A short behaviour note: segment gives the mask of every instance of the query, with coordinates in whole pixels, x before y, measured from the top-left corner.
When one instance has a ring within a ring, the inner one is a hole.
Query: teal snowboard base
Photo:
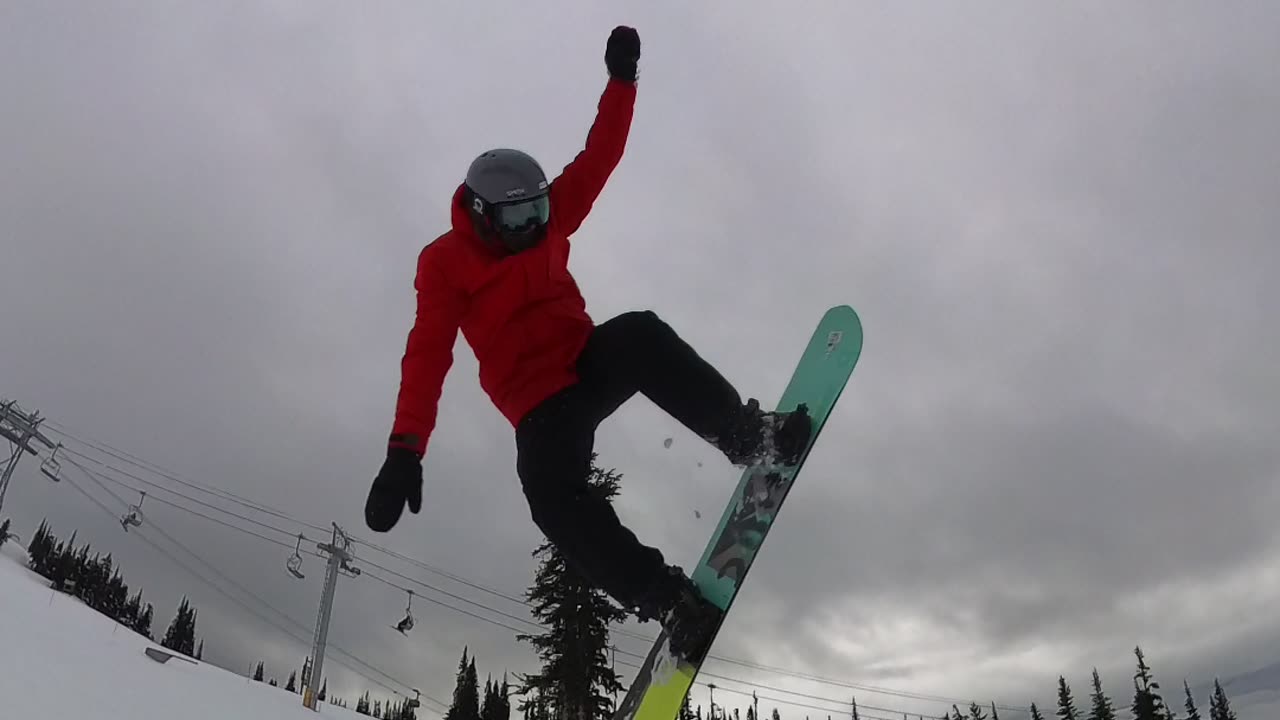
[[[851,375],[861,353],[863,341],[862,325],[853,308],[839,305],[825,312],[806,347],[776,409],[789,411],[804,403],[813,421],[813,433],[797,464],[786,467],[746,467],[717,527],[690,577],[705,597],[727,614],[778,512]],[[691,663],[670,654],[665,631],[656,640],[614,716],[614,720],[674,720],[700,669],[702,662]]]

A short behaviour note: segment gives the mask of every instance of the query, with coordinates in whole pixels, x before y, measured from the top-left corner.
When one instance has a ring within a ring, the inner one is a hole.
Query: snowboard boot
[[[792,412],[761,412],[757,399],[752,398],[746,403],[738,414],[731,422],[727,439],[717,444],[733,464],[744,467],[759,464],[770,466],[777,464],[791,466],[798,462],[811,437],[812,429],[812,419],[805,404],[801,404]]]
[[[642,621],[657,619],[666,633],[670,653],[692,664],[699,664],[708,651],[723,613],[719,608],[704,598],[698,589],[679,567],[668,566],[665,573],[638,607],[637,614]]]

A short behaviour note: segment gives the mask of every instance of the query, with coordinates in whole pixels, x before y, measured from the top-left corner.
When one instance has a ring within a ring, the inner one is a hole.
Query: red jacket
[[[435,425],[443,381],[453,362],[453,349],[459,328],[478,358],[480,384],[498,409],[513,425],[548,396],[576,381],[575,362],[594,326],[579,290],[568,269],[569,237],[580,226],[623,154],[633,114],[636,85],[611,79],[603,92],[584,148],[550,185],[550,214],[546,236],[538,246],[511,256],[497,256],[475,233],[466,207],[461,203],[462,185],[455,192],[452,204],[452,228],[420,251],[416,275],[417,311],[402,361],[402,375],[392,432],[397,442],[423,453]]]

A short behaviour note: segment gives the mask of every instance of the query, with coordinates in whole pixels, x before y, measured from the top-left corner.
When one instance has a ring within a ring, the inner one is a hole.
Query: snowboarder
[[[744,466],[762,460],[793,465],[807,443],[813,424],[802,408],[790,413],[763,412],[754,398],[744,404],[737,390],[653,311],[630,311],[597,325],[586,312],[584,300],[567,266],[570,242],[623,155],[633,115],[640,44],[636,30],[620,25],[608,37],[604,58],[609,76],[583,150],[549,183],[537,160],[516,149],[495,149],[477,156],[452,198],[452,228],[426,246],[418,257],[415,285],[418,305],[401,364],[401,381],[384,463],[372,484],[364,510],[371,530],[389,532],[406,508],[418,514],[422,495],[422,460],[437,419],[438,402],[459,329],[477,355],[480,384],[500,412],[512,423],[517,454],[516,470],[534,522],[577,570],[642,620],[657,619],[669,635],[672,652],[690,658],[704,651],[720,611],[704,599],[680,567],[667,565],[661,552],[643,544],[621,523],[610,503],[589,490],[588,479],[596,427],[638,392],[725,454],[733,464]]]

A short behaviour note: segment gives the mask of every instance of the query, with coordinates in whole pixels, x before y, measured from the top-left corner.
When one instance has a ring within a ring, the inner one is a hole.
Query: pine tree
[[[27,549],[29,559],[28,566],[32,571],[43,576],[48,577],[47,563],[50,538],[50,529],[46,520],[42,520],[28,544]]]
[[[956,704],[953,704],[952,708],[952,712],[950,715],[946,716],[946,720],[966,720],[962,712],[961,712]]]
[[[366,691],[364,695],[358,700],[355,710],[356,713],[366,715],[370,715],[371,708],[368,691]]]
[[[483,720],[492,720],[496,707],[494,704],[495,700],[495,694],[491,675],[486,678],[482,696],[481,707],[479,717]]]
[[[11,523],[9,518],[5,518],[0,524],[0,547],[4,547],[2,546],[11,539],[17,539],[16,535],[10,532]]]
[[[201,639],[197,648],[195,656],[195,660],[202,660],[203,651],[204,643],[203,639]]]
[[[291,671],[285,687],[286,690],[290,692],[297,692],[297,675],[296,671]]]
[[[466,670],[465,680],[468,690],[474,697],[474,716],[469,716],[479,720],[480,716],[479,689],[477,673],[475,662],[475,657],[473,654]]]
[[[495,686],[495,692],[498,697],[496,701],[498,709],[495,713],[496,720],[510,720],[511,709],[510,704],[510,685],[507,674],[504,672],[502,684],[499,686]]]
[[[1237,716],[1230,706],[1228,698],[1218,679],[1215,677],[1213,694],[1211,697],[1210,720],[1237,720]]]
[[[686,693],[677,716],[677,720],[694,720],[694,714],[690,703],[690,699],[688,693]]]
[[[982,708],[975,702],[971,702],[969,710],[970,711],[969,720],[988,720]]]
[[[257,665],[252,678],[256,681],[262,682],[264,679],[264,661],[259,661]]]
[[[443,720],[480,720],[480,709],[478,685],[475,678],[474,657],[468,663],[468,648],[464,647],[464,651],[460,660],[452,703]]]
[[[184,595],[174,619],[171,623],[161,643],[164,647],[189,656],[194,653],[196,611],[190,605],[188,600]]]
[[[128,601],[128,587],[121,574],[119,568],[115,568],[111,574],[111,578],[108,582],[107,589],[108,597],[106,606],[103,611],[108,616],[121,622],[128,624],[125,620],[125,611]],[[107,561],[110,565],[110,555]]]
[[[999,720],[998,713],[994,701],[991,701],[991,713],[990,720]]]
[[[325,678],[323,682],[320,690],[317,696],[318,700],[322,702],[326,700],[327,692],[327,678]]]
[[[629,616],[570,566],[554,545],[546,541],[532,553],[541,559],[534,583],[526,595],[533,605],[535,615],[548,630],[537,635],[519,634],[518,639],[531,642],[543,662],[541,673],[523,675],[519,693],[526,694],[536,690],[552,717],[570,720],[598,720],[612,716],[612,695],[622,687],[608,660],[609,623],[624,621]],[[615,471],[605,471],[598,467],[594,455],[591,460],[588,490],[609,502],[618,492],[620,476]]]
[[[1058,709],[1056,715],[1062,720],[1079,720],[1079,716],[1072,697],[1070,688],[1064,677],[1060,675],[1058,685]]]
[[[1091,697],[1092,703],[1088,720],[1117,720],[1112,703],[1103,690],[1099,674],[1095,666],[1092,673],[1092,689]]]
[[[137,617],[134,629],[141,634],[149,639],[152,637],[152,633],[151,628],[153,620],[153,605],[147,602]]]
[[[771,720],[781,720],[779,712],[775,706],[772,711],[771,716]]]
[[[1184,679],[1185,702],[1184,707],[1187,714],[1186,720],[1201,720],[1201,716],[1196,705],[1190,688],[1188,682]]]
[[[1034,702],[1030,705],[1030,720],[1045,720]]]
[[[541,691],[535,688],[531,691],[522,694],[522,699],[519,704],[518,708],[524,716],[525,720],[550,720],[551,717],[546,699],[542,695]]]
[[[505,674],[501,686],[489,676],[486,681],[483,700],[480,712],[480,720],[509,720],[510,710],[508,694],[509,685]]]
[[[1150,670],[1145,661],[1144,655],[1140,647],[1135,647],[1135,653],[1138,663],[1138,669],[1135,673],[1134,680],[1135,693],[1130,710],[1134,720],[1166,720],[1169,715],[1159,691],[1159,683],[1153,680]]]

